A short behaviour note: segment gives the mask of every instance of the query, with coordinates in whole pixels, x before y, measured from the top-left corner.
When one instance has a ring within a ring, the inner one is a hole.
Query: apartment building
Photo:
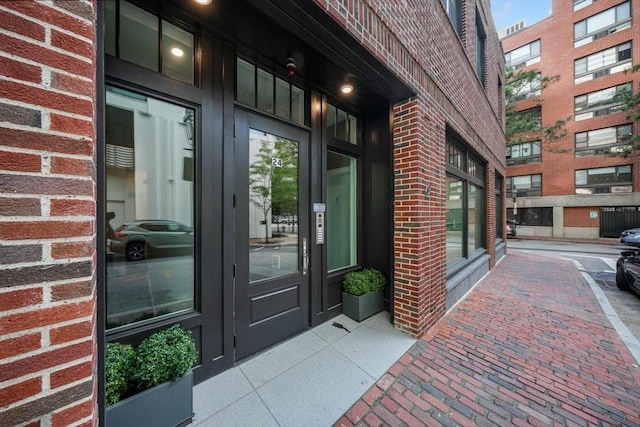
[[[104,407],[103,354],[105,342],[137,343],[147,335],[178,323],[192,331],[200,354],[193,373],[197,384],[263,350],[341,313],[341,283],[345,273],[363,267],[378,268],[389,280],[384,296],[395,327],[417,337],[432,326],[505,254],[504,59],[487,0],[213,0],[74,0],[0,1],[0,297],[0,425],[99,425]]]
[[[570,119],[566,125],[567,136],[551,143],[543,141],[528,141],[507,148],[507,182],[508,216],[519,221],[518,233],[522,236],[577,238],[618,237],[621,230],[640,225],[640,174],[638,158],[609,155],[623,150],[629,137],[640,132],[639,125],[627,119],[614,95],[625,90],[638,91],[640,73],[624,73],[640,60],[640,35],[636,29],[640,17],[640,7],[635,0],[576,0],[572,1],[553,0],[551,15],[542,21],[510,33],[502,39],[507,65],[517,70],[535,69],[546,77],[559,76],[559,80],[541,90],[535,83],[516,105],[516,109],[541,115],[542,126],[550,126],[557,120]]]

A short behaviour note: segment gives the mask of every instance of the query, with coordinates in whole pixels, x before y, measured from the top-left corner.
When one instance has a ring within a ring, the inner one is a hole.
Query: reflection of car
[[[137,220],[122,224],[115,232],[117,238],[111,242],[111,248],[114,252],[124,254],[127,260],[134,261],[141,260],[152,255],[158,255],[181,252],[190,252],[193,248],[193,229],[186,225],[171,220]]]
[[[640,228],[632,228],[634,229],[629,229],[622,231],[620,238],[620,242],[626,245],[631,246],[640,247]]]
[[[633,292],[640,296],[640,253],[636,250],[631,250],[629,251],[623,251],[621,257],[617,260],[616,277],[616,284],[619,289]]]
[[[508,219],[507,222],[506,229],[507,233],[507,237],[511,237],[515,238],[517,233],[517,222],[514,220]]]

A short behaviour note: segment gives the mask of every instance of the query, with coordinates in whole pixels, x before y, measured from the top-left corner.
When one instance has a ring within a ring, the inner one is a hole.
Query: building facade
[[[578,238],[618,237],[623,229],[637,226],[640,220],[639,165],[637,156],[624,157],[608,155],[623,151],[630,136],[639,132],[638,123],[627,119],[628,112],[621,111],[616,94],[625,91],[637,91],[640,73],[626,73],[640,58],[640,37],[634,26],[640,18],[640,9],[634,1],[553,0],[551,16],[537,23],[511,33],[502,39],[507,64],[518,70],[538,70],[543,76],[560,78],[540,91],[532,91],[515,104],[518,111],[539,111],[543,126],[551,126],[555,121],[570,118],[566,125],[566,136],[554,142],[530,141],[509,147],[507,153],[507,195],[509,216],[519,221],[518,234],[541,237]],[[516,209],[512,210],[515,199]]]
[[[258,352],[341,313],[341,280],[347,272],[363,267],[379,268],[389,280],[384,297],[395,327],[417,337],[432,326],[505,254],[504,61],[487,0],[370,0],[58,1],[0,1],[0,284],[0,417],[3,425],[98,425],[104,410],[104,344],[113,341],[135,344],[151,333],[178,323],[192,331],[200,354],[193,373],[196,382],[209,378]]]

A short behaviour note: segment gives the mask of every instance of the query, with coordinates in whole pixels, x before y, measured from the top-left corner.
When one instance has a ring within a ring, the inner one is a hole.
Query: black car
[[[626,291],[630,291],[640,296],[640,251],[633,251],[623,251],[617,262],[616,277],[616,284],[619,289]]]
[[[187,253],[193,251],[194,239],[193,228],[175,221],[167,220],[138,220],[124,223],[115,230],[115,239],[111,241],[111,250],[116,253],[124,254],[128,261],[138,261],[147,258],[152,254],[157,256]]]

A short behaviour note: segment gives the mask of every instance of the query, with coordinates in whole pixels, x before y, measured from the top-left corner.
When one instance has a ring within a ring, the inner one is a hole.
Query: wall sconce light
[[[354,89],[353,85],[346,83],[347,84],[343,84],[340,88],[340,91],[344,94],[348,94],[352,93]]]

